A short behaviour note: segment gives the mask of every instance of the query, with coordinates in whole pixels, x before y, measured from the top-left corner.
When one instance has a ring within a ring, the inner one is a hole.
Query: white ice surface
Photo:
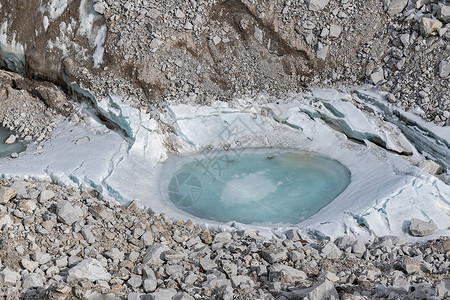
[[[358,105],[350,95],[331,91],[315,91],[314,94],[299,95],[285,102],[280,98],[280,104],[260,104],[242,99],[229,103],[217,102],[208,107],[181,105],[169,101],[167,113],[161,115],[161,122],[150,119],[148,115],[123,103],[120,97],[113,96],[95,101],[98,110],[121,127],[131,138],[125,141],[121,135],[109,130],[93,118],[89,119],[88,125],[83,123],[75,125],[65,121],[53,133],[52,139],[44,143],[44,149],[37,151],[30,148],[25,155],[13,160],[4,158],[0,163],[0,174],[5,177],[29,177],[41,179],[52,179],[66,184],[87,185],[97,188],[105,197],[115,199],[125,204],[137,198],[141,204],[175,219],[190,219],[206,226],[229,228],[251,228],[264,232],[280,233],[289,226],[295,226],[314,235],[334,237],[349,234],[366,238],[371,235],[397,235],[409,240],[418,241],[423,239],[411,237],[405,228],[411,218],[416,217],[426,221],[432,220],[438,229],[434,236],[450,234],[450,186],[410,164],[424,158],[413,148],[412,155],[408,157],[398,155],[368,141],[363,144],[350,141],[346,135],[330,127],[320,116],[330,113],[321,103],[326,102],[345,116],[336,117],[345,121],[348,114],[353,115],[344,125],[356,131],[373,132],[381,136],[380,128],[390,128],[393,124],[385,124],[380,127],[376,116],[355,109]],[[316,214],[300,224],[282,225],[245,225],[232,222],[225,224],[200,219],[187,214],[174,207],[166,198],[160,182],[162,173],[174,171],[165,169],[163,163],[174,148],[180,155],[212,149],[227,149],[234,151],[247,147],[282,147],[315,152],[339,161],[350,170],[352,180],[348,188],[331,203]],[[386,141],[400,147],[398,142],[406,140],[400,133],[391,132],[382,136]],[[91,141],[76,145],[76,141],[87,135]],[[316,117],[312,118],[310,112],[316,112]],[[443,136],[447,135],[449,129],[445,128]]]
[[[59,18],[64,12],[72,1],[73,0],[50,0],[45,10],[47,11],[50,18],[51,23],[52,22]]]

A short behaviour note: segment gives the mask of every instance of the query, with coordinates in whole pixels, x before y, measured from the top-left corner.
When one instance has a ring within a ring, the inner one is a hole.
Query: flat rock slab
[[[78,279],[86,279],[90,281],[100,280],[104,280],[109,281],[111,278],[111,274],[108,273],[98,260],[91,258],[87,258],[89,259],[85,259],[69,270],[68,274],[72,277]]]

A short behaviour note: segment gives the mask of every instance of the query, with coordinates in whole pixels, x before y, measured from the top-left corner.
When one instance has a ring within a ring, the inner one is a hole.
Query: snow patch
[[[68,6],[72,1],[73,0],[50,0],[47,7],[46,11],[47,11],[51,22],[53,22],[61,16],[67,8]]]
[[[104,44],[106,37],[107,29],[106,25],[103,25],[98,31],[95,40],[95,47],[96,47],[95,51],[93,55],[94,63],[94,68],[98,68],[100,64],[104,63],[103,62],[103,57],[105,49],[104,48]]]

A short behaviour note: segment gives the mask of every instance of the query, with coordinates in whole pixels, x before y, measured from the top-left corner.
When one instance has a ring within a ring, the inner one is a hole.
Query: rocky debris
[[[105,58],[100,62],[93,62],[94,52],[103,49],[81,34],[74,35],[72,40],[65,20],[70,19],[78,26],[83,21],[75,8],[63,11],[64,17],[42,20],[34,13],[41,3],[36,0],[27,1],[25,13],[28,26],[11,25],[11,30],[20,30],[15,39],[22,44],[37,44],[25,49],[28,77],[53,81],[44,84],[27,79],[14,77],[10,74],[3,76],[4,94],[11,98],[38,99],[32,106],[44,105],[38,109],[27,109],[24,119],[33,118],[36,126],[25,127],[33,138],[42,141],[51,130],[53,124],[38,124],[48,120],[33,116],[41,113],[70,115],[74,113],[68,98],[54,83],[65,85],[69,81],[89,89],[96,97],[117,94],[126,95],[132,105],[155,115],[163,108],[164,100],[174,99],[178,101],[208,105],[213,100],[228,101],[234,97],[245,96],[257,97],[261,93],[277,96],[303,91],[311,86],[335,87],[344,85],[375,84],[382,90],[390,93],[392,104],[407,110],[421,108],[423,118],[443,126],[450,122],[450,94],[445,62],[448,58],[450,32],[448,23],[449,7],[445,1],[425,1],[389,0],[364,2],[319,0],[266,2],[241,0],[218,1],[214,0],[188,2],[179,0],[158,1],[151,5],[141,1],[94,1],[91,17],[95,22],[94,31],[101,28],[107,31],[104,44]],[[0,109],[0,120],[13,129],[20,129],[22,122],[16,122],[18,112]],[[0,13],[0,17],[7,21],[17,8],[12,2],[7,2]],[[25,130],[18,135],[20,139],[26,136]],[[21,106],[9,103],[12,108]],[[72,120],[80,122],[75,115]]]
[[[194,294],[204,299],[219,297],[226,299],[326,299],[351,299],[357,295],[364,295],[367,299],[386,298],[420,298],[445,297],[448,292],[450,238],[444,237],[422,244],[408,244],[395,237],[381,237],[365,242],[346,236],[333,241],[304,241],[293,228],[285,232],[286,239],[267,239],[250,230],[238,232],[217,232],[200,228],[189,221],[170,222],[164,215],[151,214],[137,207],[127,208],[96,198],[99,194],[92,190],[63,187],[51,183],[26,180],[11,181],[3,179],[0,183],[3,187],[14,186],[25,199],[8,201],[0,205],[0,226],[3,242],[0,251],[0,292],[11,298],[37,298],[51,295],[55,298],[79,298],[118,297],[160,299],[189,299]],[[23,209],[22,201],[34,201],[40,204],[33,210]],[[77,211],[72,217],[65,213]]]
[[[0,124],[14,132],[7,140],[7,144],[11,144],[22,140],[30,141],[34,138],[38,142],[42,141],[51,133],[58,123],[57,118],[57,111],[48,107],[34,94],[22,88],[27,86],[34,87],[34,84],[28,82],[20,75],[5,71],[0,70],[0,96],[2,100],[0,104]],[[28,83],[23,83],[25,81]]]
[[[412,235],[420,237],[427,236],[432,234],[435,232],[436,228],[431,222],[427,222],[414,218],[412,218],[410,224],[409,229]]]

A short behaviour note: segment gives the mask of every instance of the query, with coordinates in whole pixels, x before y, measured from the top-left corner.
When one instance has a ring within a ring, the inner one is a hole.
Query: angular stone
[[[269,248],[263,251],[262,253],[262,257],[268,262],[272,264],[286,260],[288,257],[287,249],[274,247],[269,247]]]
[[[55,193],[53,191],[49,190],[42,190],[39,197],[39,202],[42,203],[50,200],[54,198],[55,197]]]
[[[51,256],[50,254],[39,251],[33,254],[33,256],[34,261],[35,261],[40,265],[46,264],[47,263],[51,260]]]
[[[382,69],[380,68],[379,68],[373,72],[370,77],[372,81],[375,85],[384,81],[384,74]]]
[[[447,298],[445,297],[450,297],[450,279],[446,279],[437,283],[435,287],[436,292],[436,296],[440,297],[443,299]]]
[[[0,187],[0,204],[5,204],[7,203],[17,195],[17,193],[16,189],[8,187]]]
[[[316,53],[316,57],[321,60],[325,60],[327,56],[329,47],[327,46],[323,46],[322,48],[317,50]]]
[[[324,9],[325,7],[329,2],[329,0],[307,0],[306,2],[308,6],[308,9],[314,11],[318,11]]]
[[[184,267],[181,265],[175,264],[177,265],[166,265],[165,270],[166,274],[170,277],[171,276],[174,274],[178,274],[179,275],[183,274],[184,270]]]
[[[21,277],[19,273],[9,269],[10,268],[6,267],[5,268],[0,274],[0,276],[2,284],[9,286],[11,285],[15,285],[18,280],[20,280]]]
[[[232,237],[231,233],[227,232],[222,232],[217,234],[216,234],[214,238],[214,243],[229,243],[231,241]]]
[[[423,221],[415,218],[412,218],[410,224],[409,229],[412,235],[420,237],[427,236],[432,234],[435,232],[436,228],[432,223]]]
[[[272,281],[279,281],[285,283],[294,283],[295,281],[299,281],[303,280],[307,278],[307,275],[302,271],[286,265],[280,264],[275,264],[269,267],[269,280]]]
[[[366,251],[366,247],[364,243],[360,241],[358,241],[353,245],[352,250],[352,252],[358,257],[362,257],[362,256],[365,252]]]
[[[200,236],[201,239],[203,243],[208,244],[208,245],[212,243],[212,239],[209,229],[205,229]]]
[[[440,62],[439,67],[439,75],[441,78],[445,78],[449,76],[450,74],[450,60],[444,60]]]
[[[21,200],[18,205],[17,207],[19,210],[32,212],[33,211],[37,208],[37,205],[35,201],[33,200]]]
[[[31,261],[25,258],[21,260],[21,263],[22,267],[30,271],[30,272],[34,272],[34,270],[35,270],[39,267],[39,263],[34,261]]]
[[[105,253],[106,256],[113,260],[115,260],[122,261],[124,258],[124,253],[118,249],[117,248],[113,248],[111,249]]]
[[[158,243],[151,245],[147,250],[142,262],[145,264],[156,265],[162,265],[164,262],[164,253],[169,250],[170,250],[168,246]]]
[[[43,282],[41,278],[38,274],[34,273],[30,273],[23,276],[22,281],[22,288],[24,289],[37,288],[43,286]]]
[[[87,228],[83,228],[81,231],[82,234],[85,240],[90,244],[96,243],[94,242],[96,241],[95,237],[91,231]]]
[[[205,257],[200,259],[200,264],[202,268],[202,269],[206,271],[211,270],[217,267],[216,263],[212,260],[208,258]]]
[[[233,275],[230,277],[233,287],[238,288],[242,283],[247,284],[252,287],[256,284],[254,282],[249,276],[241,275]]]
[[[330,26],[330,30],[329,35],[331,38],[338,38],[340,35],[342,31],[342,27],[338,25],[333,24]]]
[[[174,300],[195,300],[195,298],[184,292],[179,292],[171,299]]]
[[[301,240],[301,238],[299,234],[297,229],[290,229],[288,230],[287,230],[285,234],[286,234],[286,237],[294,242],[297,241]]]
[[[147,266],[142,269],[142,274],[144,279],[155,279],[156,281],[156,276],[154,272],[150,267]]]
[[[135,275],[131,275],[130,279],[127,282],[129,285],[135,288],[139,288],[142,284],[142,280],[140,276]]]
[[[90,281],[101,280],[109,281],[111,279],[111,275],[106,271],[100,262],[96,259],[92,258],[88,258],[80,262],[69,270],[68,275],[73,278],[80,279],[85,279]]]
[[[383,4],[384,4],[384,8],[390,16],[393,16],[397,14],[402,12],[404,10],[408,3],[408,0],[382,0]]]
[[[0,229],[4,226],[9,227],[14,223],[10,215],[8,214],[4,214],[6,215],[0,216]]]
[[[420,263],[416,260],[408,256],[404,256],[396,263],[396,267],[402,271],[407,274],[410,274],[415,272],[420,271]]]
[[[141,240],[144,244],[144,246],[149,246],[153,244],[153,237],[152,232],[148,231],[147,231],[143,233],[140,238]]]
[[[154,297],[150,299],[155,300],[164,300],[173,299],[173,298],[177,293],[177,292],[174,288],[162,289],[161,288],[152,294],[152,297]]]
[[[328,280],[324,281],[310,288],[294,291],[292,293],[292,299],[304,299],[312,300],[335,299],[339,299],[339,296],[332,282]]]
[[[143,282],[143,287],[144,291],[148,293],[151,292],[155,291],[157,287],[157,283],[156,279],[145,279]]]
[[[76,206],[74,206],[69,202],[65,200],[58,201],[56,213],[59,221],[60,221],[68,225],[71,225],[79,220],[83,213],[80,207]]]
[[[161,15],[160,11],[159,11],[156,9],[149,9],[147,13],[147,16],[151,18],[152,19],[156,19]]]
[[[427,37],[441,28],[443,24],[440,21],[424,17],[423,17],[420,23],[420,29],[423,36]]]
[[[164,259],[168,261],[175,260],[180,260],[184,259],[187,255],[185,253],[178,251],[173,250],[169,250],[164,253]]]
[[[176,17],[182,19],[180,18],[185,18],[185,15],[182,10],[178,9],[175,11],[175,15]]]
[[[21,180],[16,180],[11,186],[11,188],[15,189],[17,192],[16,198],[19,199],[29,199],[30,197],[31,196],[27,193],[26,188],[23,181]]]
[[[340,249],[333,243],[332,242],[328,242],[322,249],[321,251],[323,256],[329,259],[336,259],[340,258],[341,254],[342,254]]]
[[[441,4],[438,10],[438,14],[437,15],[438,19],[445,23],[450,23],[450,5],[445,5]]]

